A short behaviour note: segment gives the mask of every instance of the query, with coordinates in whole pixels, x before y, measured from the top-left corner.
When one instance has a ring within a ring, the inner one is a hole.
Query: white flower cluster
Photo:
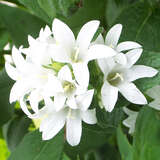
[[[48,26],[40,31],[39,37],[35,39],[30,36],[28,37],[29,47],[17,49],[13,46],[12,55],[13,61],[6,61],[5,67],[8,74],[12,79],[16,81],[11,90],[10,97],[10,102],[19,101],[22,109],[31,119],[41,119],[40,128],[43,140],[47,140],[53,138],[65,125],[66,139],[70,145],[74,146],[79,144],[82,132],[82,121],[89,124],[94,124],[97,122],[95,109],[89,109],[94,93],[94,89],[88,90],[89,80],[88,62],[92,60],[98,59],[98,64],[104,75],[104,83],[101,90],[101,99],[106,111],[112,112],[118,97],[118,90],[129,101],[136,104],[146,104],[147,102],[143,95],[132,82],[137,79],[145,77],[151,77],[157,74],[157,70],[153,69],[153,68],[140,65],[134,65],[139,58],[142,52],[142,47],[137,43],[128,41],[117,44],[122,30],[122,25],[118,24],[111,28],[104,41],[102,35],[99,35],[96,41],[92,42],[93,37],[99,26],[99,21],[95,20],[86,23],[81,29],[76,39],[70,28],[60,20],[54,19],[52,28],[52,32]]]

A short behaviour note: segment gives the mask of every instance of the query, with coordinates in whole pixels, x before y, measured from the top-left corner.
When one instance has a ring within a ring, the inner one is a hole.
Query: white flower
[[[129,108],[124,107],[123,109],[124,111],[128,116],[128,118],[123,121],[123,124],[127,127],[129,128],[129,134],[133,134],[135,129],[136,120],[138,115],[138,112],[133,111],[128,109]]]
[[[152,88],[146,91],[148,92],[145,93],[149,94],[147,95],[154,99],[153,101],[149,103],[149,106],[155,109],[160,110],[160,86],[158,85],[156,86],[155,86]]]
[[[33,66],[27,63],[24,59],[19,50],[18,50],[14,47],[13,46],[12,53],[12,57],[15,67],[11,64],[9,63],[11,62],[6,61],[5,66],[6,71],[9,76],[14,80],[16,81],[16,82],[12,88],[11,90],[10,97],[10,103],[17,100],[28,91],[31,85],[30,81],[29,80],[28,75],[30,75],[30,71],[32,71],[31,69]]]
[[[52,33],[49,27],[47,25],[43,31],[43,27],[40,31],[39,37],[35,39],[33,37],[29,36],[28,37],[29,46],[28,48],[24,48],[20,50],[27,55],[26,56],[27,61],[30,61],[36,64],[37,65],[47,65],[51,63],[51,58],[49,54],[48,55],[48,51],[49,45],[55,44],[55,41],[53,37],[52,38]]]
[[[129,101],[133,103],[142,105],[147,103],[146,99],[143,95],[132,82],[137,79],[147,77],[152,77],[156,75],[158,71],[157,70],[150,67],[145,66],[141,65],[134,65],[139,58],[142,52],[142,49],[134,49],[130,51],[129,51],[125,54],[127,61],[126,65],[121,65],[115,62],[112,58],[106,59],[102,59],[98,60],[98,63],[104,75],[104,83],[101,90],[101,94],[103,105],[104,105],[106,110],[110,112],[112,111],[116,103],[118,96],[118,91]]]
[[[11,103],[17,100],[20,100],[21,103],[23,99],[24,101],[24,97],[26,94],[30,94],[28,98],[34,111],[38,111],[38,102],[43,99],[45,85],[47,85],[48,81],[48,77],[54,77],[55,72],[52,70],[48,70],[42,67],[26,61],[23,57],[20,51],[21,49],[19,50],[14,47],[13,46],[12,52],[12,56],[13,62],[14,64],[10,64],[11,61],[6,61],[5,66],[6,71],[9,76],[14,80],[16,81],[11,90],[10,95],[10,103]],[[24,113],[26,109],[22,108],[24,111]],[[16,66],[14,67],[13,65],[14,65]]]
[[[56,79],[53,76],[49,78],[48,85],[47,83],[45,90],[46,88],[46,95],[49,94],[53,96],[54,96],[54,106],[56,106],[56,111],[58,111],[63,107],[65,103],[71,107],[72,109],[76,109],[77,108],[75,100],[75,96],[84,93],[86,90],[86,88],[84,88],[77,84],[72,78],[72,74],[68,66],[66,64],[65,66],[61,68],[61,69],[58,73],[58,75]]]
[[[73,109],[68,106],[64,106],[60,111],[56,112],[55,109],[56,107],[50,98],[46,98],[45,101],[46,106],[39,111],[39,113],[30,116],[30,118],[35,119],[41,119],[40,130],[42,133],[42,139],[44,140],[48,140],[52,138],[65,126],[66,136],[66,138],[69,144],[73,146],[78,145],[80,141],[82,132],[82,121],[89,124],[94,124],[97,122],[95,109],[88,109],[91,103],[94,91],[92,90],[88,90],[90,91],[87,91],[83,94],[76,96],[75,100],[77,107],[77,109]]]
[[[118,63],[126,65],[125,64],[127,63],[126,60],[125,54],[123,54],[123,50],[124,51],[140,48],[142,47],[141,45],[137,43],[132,41],[128,41],[122,42],[118,44],[119,39],[122,31],[122,26],[121,24],[117,24],[113,26],[108,32],[105,38],[105,42],[102,35],[100,34],[97,38],[95,42],[94,40],[94,44],[105,44],[105,45],[110,47],[114,49],[117,53],[114,57],[114,60]]]
[[[54,37],[56,42],[56,44],[50,46],[50,55],[52,55],[53,60],[60,62],[66,63],[70,63],[71,64],[73,68],[73,72],[75,76],[75,78],[79,84],[84,86],[88,86],[89,80],[89,73],[87,65],[89,61],[94,59],[106,57],[110,57],[116,54],[112,48],[102,45],[95,45],[90,47],[92,48],[89,49],[91,41],[99,25],[99,21],[94,20],[87,23],[82,27],[78,35],[76,41],[73,33],[69,27],[58,19],[54,19],[52,28]]]

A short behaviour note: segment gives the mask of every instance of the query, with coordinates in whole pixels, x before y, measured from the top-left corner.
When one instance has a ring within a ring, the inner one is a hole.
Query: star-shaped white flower
[[[123,108],[124,112],[128,115],[128,119],[127,117],[123,122],[124,125],[129,128],[129,134],[133,134],[135,129],[136,120],[138,115],[138,112],[133,111],[125,107]]]
[[[73,72],[75,76],[75,78],[79,84],[84,86],[88,86],[89,80],[89,73],[87,65],[90,60],[106,57],[110,57],[116,54],[112,48],[102,45],[94,45],[90,47],[90,44],[93,37],[98,28],[99,24],[99,21],[94,20],[87,23],[82,27],[76,39],[75,38],[73,33],[69,27],[64,23],[58,19],[54,19],[52,28],[54,39],[55,37],[56,44],[51,46],[50,47],[50,55],[52,55],[53,60],[60,62],[66,63],[70,63],[71,64],[73,68]]]
[[[83,94],[76,96],[75,100],[77,107],[77,109],[73,109],[68,106],[64,106],[60,111],[56,112],[55,109],[56,107],[50,98],[46,98],[45,100],[45,104],[46,106],[39,111],[40,112],[30,116],[29,115],[30,118],[35,119],[42,119],[40,126],[40,130],[42,133],[42,139],[44,140],[48,140],[52,138],[65,126],[66,134],[66,138],[69,144],[73,146],[78,145],[80,141],[82,132],[82,121],[89,124],[94,124],[97,122],[95,109],[88,109],[91,103],[94,91],[92,90],[88,90]]]
[[[45,90],[46,88],[46,95],[49,94],[53,96],[54,96],[54,106],[56,106],[56,111],[59,111],[65,104],[70,106],[70,108],[74,109],[78,108],[77,107],[75,100],[75,96],[84,93],[86,90],[87,89],[77,84],[75,80],[72,78],[72,74],[68,66],[66,65],[63,67],[62,67],[58,73],[58,74],[57,78],[53,77],[53,76],[49,78],[48,85],[47,83]]]
[[[112,59],[111,58],[107,59],[102,59],[98,60],[98,63],[104,75],[104,83],[101,90],[101,96],[103,104],[106,110],[110,112],[112,111],[117,101],[118,95],[118,91],[129,101],[133,103],[143,105],[143,104],[147,104],[147,100],[146,99],[143,95],[132,82],[137,79],[147,77],[151,77],[155,76],[158,72],[157,70],[147,66],[141,65],[134,65],[139,58],[143,50],[141,49],[134,49],[130,51],[129,51],[125,54],[127,61],[126,65],[121,65],[117,63]]]
[[[29,94],[28,100],[30,101],[31,106],[34,111],[38,111],[38,105],[39,101],[43,99],[45,85],[47,85],[48,81],[48,77],[54,77],[55,73],[53,70],[49,70],[42,67],[43,66],[38,66],[25,60],[21,53],[21,49],[19,50],[14,47],[13,47],[12,51],[12,55],[13,63],[6,61],[5,66],[6,71],[9,76],[14,80],[16,81],[11,90],[10,95],[10,103],[11,103],[17,100],[23,101],[26,94]],[[22,107],[22,109],[25,113],[26,109]]]
[[[14,80],[17,82],[13,85],[13,86],[11,90],[10,97],[10,103],[11,103],[19,99],[19,97],[25,94],[29,89],[32,84],[31,83],[28,76],[29,76],[31,71],[34,71],[32,70],[31,70],[33,66],[25,61],[25,60],[21,54],[21,52],[14,47],[13,47],[12,51],[12,55],[13,63],[15,64],[9,64],[11,63],[7,61],[6,60],[5,67],[6,71],[9,76]],[[13,65],[14,65],[16,66],[14,67]]]
[[[119,39],[122,31],[122,26],[121,24],[117,24],[113,26],[108,32],[105,38],[105,41],[102,35],[100,34],[97,38],[93,43],[94,44],[105,44],[105,45],[110,47],[114,49],[117,53],[114,57],[113,57],[116,62],[122,64],[126,65],[124,64],[128,63],[126,61],[125,53],[124,55],[123,52],[128,50],[137,49],[142,47],[141,45],[137,43],[132,41],[128,41],[122,42],[118,44]]]
[[[146,91],[147,95],[154,99],[153,101],[148,104],[149,106],[157,110],[160,110],[160,86],[158,85],[156,86],[155,86],[152,88],[148,90],[147,89],[147,93]]]

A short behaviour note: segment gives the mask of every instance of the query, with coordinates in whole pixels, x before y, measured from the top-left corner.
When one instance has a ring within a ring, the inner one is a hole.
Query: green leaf
[[[115,144],[116,142],[116,137],[115,135],[111,137],[108,141],[108,143],[107,143],[98,150],[98,154],[95,154],[96,160],[121,160],[121,157],[119,152],[117,148],[117,144]],[[93,152],[95,153],[95,151]],[[91,158],[90,160],[92,160]]]
[[[0,27],[0,43],[1,41],[0,46],[0,51],[2,51],[5,46],[9,41],[9,37],[10,38],[8,33],[6,29],[1,29]]]
[[[139,1],[144,2],[149,5],[153,8],[158,7],[160,7],[159,1],[160,2],[159,0],[141,0]]]
[[[77,157],[77,155],[84,156],[85,153],[94,149],[98,148],[104,144],[105,144],[108,138],[109,138],[109,134],[107,134],[107,133],[103,131],[104,130],[96,125],[91,125],[83,124],[83,127],[81,140],[79,145],[74,147],[72,147],[66,143],[64,149],[66,154],[70,157],[72,158],[70,159],[76,159]]]
[[[41,8],[47,13],[51,20],[54,20],[52,19],[56,17],[60,18],[63,18],[69,16],[70,12],[70,7],[75,6],[75,2],[78,0],[38,0],[38,2]]]
[[[25,135],[28,131],[29,126],[31,122],[31,121],[28,117],[24,116],[20,117],[15,117],[8,122],[8,123],[3,126],[3,134],[7,143],[8,147],[12,152],[15,148],[21,141]]]
[[[70,158],[65,154],[63,154],[63,156],[62,160],[70,160]]]
[[[32,13],[41,19],[50,24],[51,24],[51,19],[49,17],[39,5],[38,0],[17,0],[31,11],[31,13]]]
[[[65,17],[69,16],[76,12],[78,9],[78,4],[82,3],[81,2],[81,0],[58,0],[59,2],[59,8],[61,12],[61,14]]]
[[[5,71],[6,70],[2,70],[1,72],[0,70],[0,96],[1,94],[0,99],[0,126],[1,126],[5,123],[12,117],[13,113],[14,110],[13,105],[12,106],[9,102],[9,98],[10,90],[13,84],[13,80],[12,82],[11,80],[7,75]]]
[[[106,112],[105,109],[102,109],[98,108],[96,114],[97,114],[98,124],[99,126],[103,128],[106,133],[111,133],[111,134],[115,133],[117,128],[121,121],[124,117],[124,113],[122,108],[120,108],[116,107],[110,114],[110,112]]]
[[[106,21],[109,26],[111,26],[116,19],[123,10],[128,7],[131,3],[131,1],[127,0],[109,0],[107,1],[106,14],[105,12],[106,16]]]
[[[9,156],[10,153],[9,152],[6,144],[4,139],[0,139],[0,160],[6,160]]]
[[[56,15],[56,7],[54,1],[55,0],[37,0],[39,5],[47,14],[50,18],[52,21],[53,17],[54,19]]]
[[[76,33],[78,33],[79,30],[82,25],[91,20],[100,20],[102,25],[106,26],[105,25],[105,19],[104,12],[105,14],[106,1],[103,1],[99,2],[99,0],[86,0],[82,2],[84,3],[83,4],[81,8],[79,8],[79,9],[76,13],[69,17],[63,20],[73,29],[73,31]]]
[[[160,129],[160,113],[154,110],[147,106],[145,106],[139,113],[136,123],[136,125],[134,139],[133,145],[134,149],[134,160],[159,160],[160,154],[159,150],[160,146],[160,141],[159,137]]]
[[[119,126],[117,130],[117,138],[119,150],[120,151],[122,160],[133,160],[133,149],[131,145],[129,143],[127,138],[122,131],[121,127]]]
[[[131,41],[135,41],[141,44],[145,50],[150,51],[158,52],[160,51],[159,42],[160,32],[159,28],[160,22],[160,12],[159,8],[153,10],[144,3],[139,2],[123,10],[123,11],[120,15],[116,20],[115,23],[119,23],[123,24],[123,29],[120,41],[127,41],[127,40]]]
[[[4,24],[10,34],[11,37],[16,46],[24,45],[26,47],[28,43],[27,41],[28,37],[28,35],[32,35],[34,37],[38,36],[38,34],[40,30],[41,27],[44,27],[45,23],[39,19],[22,10],[22,9],[11,7],[1,4],[0,5],[0,20],[3,21]]]
[[[52,139],[48,141],[42,141],[42,137],[41,133],[37,130],[26,135],[23,140],[13,153],[12,151],[10,158],[9,156],[9,160],[47,160],[61,160],[63,148],[64,140],[64,135],[62,131]]]

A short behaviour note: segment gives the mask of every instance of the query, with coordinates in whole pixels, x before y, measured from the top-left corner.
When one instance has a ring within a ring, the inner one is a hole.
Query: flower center
[[[122,73],[114,72],[110,73],[109,73],[107,77],[107,81],[113,86],[116,86],[120,84],[124,79],[123,78]]]
[[[79,62],[79,52],[80,52],[78,47],[75,47],[75,48],[72,53],[71,56],[71,60],[74,64],[75,63]]]
[[[68,96],[72,95],[75,91],[76,90],[76,86],[72,83],[68,81],[64,81],[63,84],[63,88],[66,95]]]

